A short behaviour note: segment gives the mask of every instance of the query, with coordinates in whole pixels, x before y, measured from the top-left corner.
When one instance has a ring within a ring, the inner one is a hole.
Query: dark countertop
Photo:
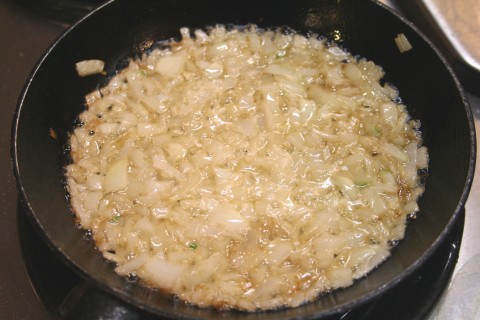
[[[0,40],[2,44],[0,51],[0,106],[1,110],[0,141],[0,175],[2,183],[0,187],[0,254],[2,262],[0,266],[0,319],[47,319],[42,306],[36,297],[28,278],[22,258],[17,230],[17,195],[10,157],[10,139],[11,125],[17,100],[24,84],[34,65],[49,45],[63,30],[64,26],[47,23],[43,20],[28,14],[11,2],[1,0],[0,5]]]
[[[35,64],[54,39],[65,29],[66,25],[50,22],[29,12],[12,0],[0,0],[0,40],[3,47],[0,50],[0,108],[2,115],[0,129],[0,175],[2,182],[0,189],[0,254],[3,263],[0,263],[0,319],[29,319],[42,320],[48,318],[31,285],[22,258],[17,228],[17,194],[10,157],[10,136],[12,120],[18,97],[27,78]],[[480,254],[480,234],[478,230],[480,226],[480,174],[477,173],[466,207],[466,218],[465,229],[457,269],[461,269],[466,263]],[[468,96],[474,110],[477,129],[477,136],[480,136],[480,98],[470,94]],[[385,4],[392,1],[385,0]],[[479,160],[477,155],[477,165]]]

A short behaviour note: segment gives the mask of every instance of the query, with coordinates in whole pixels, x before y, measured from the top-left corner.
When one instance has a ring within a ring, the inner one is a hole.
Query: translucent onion
[[[180,29],[181,41],[162,42],[162,46],[129,63],[127,68],[118,72],[106,86],[86,96],[87,109],[78,118],[84,124],[76,128],[70,137],[72,163],[65,168],[72,206],[82,227],[91,230],[95,243],[105,258],[114,262],[120,275],[136,274],[148,286],[157,287],[193,304],[204,307],[236,308],[249,311],[297,306],[327,291],[348,286],[383,262],[390,254],[390,241],[404,238],[407,214],[421,210],[417,202],[424,190],[417,169],[428,169],[428,151],[421,143],[419,123],[409,118],[406,106],[398,103],[398,91],[382,82],[383,70],[372,62],[355,57],[344,50],[317,37],[258,29],[254,26],[236,29],[217,26],[204,30]]]

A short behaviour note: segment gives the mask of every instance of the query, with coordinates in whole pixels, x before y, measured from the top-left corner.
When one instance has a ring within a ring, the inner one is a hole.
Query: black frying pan
[[[20,98],[13,125],[12,154],[20,195],[29,210],[29,214],[50,246],[76,271],[99,287],[139,307],[166,317],[212,319],[221,317],[255,319],[320,318],[360,305],[385,292],[419,267],[432,253],[451,228],[466,200],[473,178],[476,151],[473,117],[458,82],[444,60],[426,39],[419,34],[413,26],[377,2],[362,0],[221,1],[151,0],[141,1],[117,0],[109,3],[94,12],[64,33],[42,58],[29,79]],[[317,300],[297,308],[258,313],[224,312],[187,306],[129,281],[115,274],[112,266],[103,259],[82,231],[76,229],[62,180],[62,168],[66,160],[64,145],[78,115],[84,108],[84,95],[103,84],[119,69],[125,66],[128,58],[138,56],[157,41],[179,36],[179,27],[187,26],[193,29],[218,23],[242,25],[254,23],[262,27],[288,26],[302,33],[314,32],[336,41],[353,53],[372,60],[383,67],[387,75],[385,80],[392,83],[400,90],[401,96],[411,115],[421,121],[424,140],[430,152],[430,166],[426,190],[419,203],[421,210],[416,220],[409,225],[405,239],[394,250],[392,257],[373,272],[350,287],[321,297]],[[76,73],[74,65],[78,61],[92,58],[105,60],[108,75],[80,78]],[[414,49],[402,54],[395,45],[394,39],[398,33],[405,33]]]

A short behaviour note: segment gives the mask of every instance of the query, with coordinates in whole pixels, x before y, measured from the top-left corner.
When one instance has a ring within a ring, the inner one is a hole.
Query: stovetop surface
[[[109,297],[85,284],[58,261],[38,238],[26,219],[23,210],[17,202],[17,193],[13,176],[10,155],[10,133],[13,114],[19,94],[34,65],[55,38],[68,26],[64,23],[54,22],[26,9],[13,0],[0,0],[0,39],[3,46],[0,50],[0,122],[0,176],[2,180],[0,187],[0,254],[3,263],[0,263],[0,319],[30,319],[41,320],[60,317],[61,313],[68,314],[76,314],[79,320],[82,313],[73,311],[84,303],[83,299],[87,299],[87,303],[101,302],[102,307],[113,308],[117,315],[131,315],[120,319],[145,319],[145,314],[138,316],[137,310],[118,305],[114,298]],[[461,219],[449,238],[427,264],[428,272],[413,275],[399,290],[412,293],[407,297],[414,298],[416,293],[422,297],[411,300],[415,302],[406,304],[406,300],[385,297],[366,306],[361,310],[353,310],[343,316],[342,320],[355,319],[373,319],[382,314],[381,304],[399,312],[390,314],[406,315],[404,319],[420,319],[426,316],[430,319],[443,319],[442,315],[449,314],[442,311],[456,289],[456,283],[465,282],[465,276],[478,279],[480,265],[476,263],[480,256],[480,232],[480,175],[476,174],[466,209],[464,229]],[[466,93],[474,113],[478,137],[480,125],[480,94],[474,90]],[[427,316],[430,306],[435,302],[445,285],[449,285],[446,292],[431,314]],[[476,285],[470,293],[480,297],[480,285]],[[467,309],[476,307],[468,304],[474,300],[463,299]],[[397,0],[384,0],[383,2],[396,7]],[[25,261],[22,256],[22,250],[31,253]],[[423,0],[422,2],[435,3],[435,0]],[[426,291],[412,290],[414,288],[425,288]],[[113,315],[103,319],[115,319],[115,312]],[[63,279],[54,286],[55,279]],[[400,312],[414,312],[409,315]],[[98,309],[90,308],[96,312],[102,309]],[[41,272],[49,269],[50,273]],[[477,155],[477,166],[480,161]]]

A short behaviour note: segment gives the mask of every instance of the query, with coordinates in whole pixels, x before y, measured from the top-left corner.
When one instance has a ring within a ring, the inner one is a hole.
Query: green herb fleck
[[[113,217],[110,221],[110,223],[117,223],[120,219],[121,216],[119,215],[117,215]]]
[[[356,186],[360,188],[363,188],[367,186],[369,184],[366,182],[359,182],[355,183]]]
[[[194,242],[192,242],[189,244],[189,248],[193,250],[195,250],[197,248],[197,244]]]
[[[280,50],[276,52],[276,57],[279,58],[285,57],[287,53],[286,52],[285,50]]]

